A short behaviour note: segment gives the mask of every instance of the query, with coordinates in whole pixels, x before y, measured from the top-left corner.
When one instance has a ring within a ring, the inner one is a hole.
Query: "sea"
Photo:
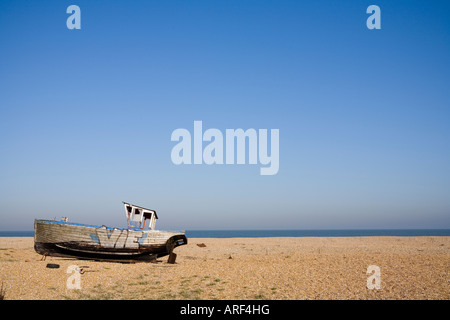
[[[337,230],[186,230],[186,236],[189,238],[249,238],[272,237],[350,237],[383,236],[450,236],[450,229],[359,229],[361,230],[353,229],[344,230],[341,229]],[[0,231],[0,237],[34,237],[34,231]]]

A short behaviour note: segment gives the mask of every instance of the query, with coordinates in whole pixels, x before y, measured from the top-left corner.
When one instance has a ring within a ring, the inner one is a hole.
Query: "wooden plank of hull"
[[[144,254],[140,255],[126,256],[102,254],[100,255],[93,252],[87,252],[80,254],[74,251],[69,251],[47,244],[35,243],[35,250],[39,253],[48,256],[67,258],[83,260],[89,260],[109,262],[129,263],[144,262],[154,262],[156,258],[161,255],[155,254]]]
[[[49,220],[35,220],[35,250],[41,254],[65,256],[69,255],[74,256],[93,256],[133,258],[151,254],[159,256],[163,256],[170,253],[172,246],[187,244],[187,239],[183,233],[179,233],[160,231],[141,231],[81,225]]]

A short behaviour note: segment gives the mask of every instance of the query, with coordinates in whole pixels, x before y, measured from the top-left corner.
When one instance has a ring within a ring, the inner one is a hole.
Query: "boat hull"
[[[51,256],[64,256],[106,259],[141,259],[145,256],[153,256],[160,257],[170,254],[175,247],[182,245],[187,244],[187,239],[183,232],[175,232],[148,230],[144,231],[139,230],[111,228],[104,226],[85,225],[52,220],[35,220],[34,226],[35,230],[34,249],[40,254]]]

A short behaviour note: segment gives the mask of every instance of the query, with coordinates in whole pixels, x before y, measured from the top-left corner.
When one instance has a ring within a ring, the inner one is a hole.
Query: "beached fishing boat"
[[[90,225],[68,222],[66,218],[59,220],[50,220],[36,219],[34,225],[35,230],[34,245],[35,251],[41,254],[50,256],[77,257],[82,257],[98,259],[144,259],[150,257],[160,257],[170,254],[175,247],[187,244],[187,239],[184,232],[174,232],[155,230],[155,223],[158,218],[156,211],[123,202],[127,218],[128,228],[116,228],[104,226]]]

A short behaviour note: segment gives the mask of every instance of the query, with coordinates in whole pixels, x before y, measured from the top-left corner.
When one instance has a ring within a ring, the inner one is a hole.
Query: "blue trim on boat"
[[[104,226],[94,225],[85,224],[70,222],[59,221],[53,220],[36,220],[39,222],[47,223],[51,224],[68,225],[85,227],[100,228],[105,228],[109,230],[117,229],[122,230],[127,230],[129,229],[121,228],[117,228]]]
[[[142,238],[141,236],[138,240],[138,243],[141,245],[143,245],[144,240],[147,238],[148,234],[149,233],[143,233]]]
[[[71,222],[67,222],[54,220],[39,219],[35,220],[38,222],[51,224],[68,225],[97,228],[105,228],[108,230],[115,230],[113,229],[120,230],[127,230],[153,232],[158,232],[163,230],[143,230],[138,227],[132,228],[121,228],[104,226],[84,224]],[[183,233],[184,235],[185,231],[183,230],[164,230],[164,232]]]
[[[95,233],[91,233],[90,236],[91,239],[98,244],[100,244],[100,241],[97,234]]]

